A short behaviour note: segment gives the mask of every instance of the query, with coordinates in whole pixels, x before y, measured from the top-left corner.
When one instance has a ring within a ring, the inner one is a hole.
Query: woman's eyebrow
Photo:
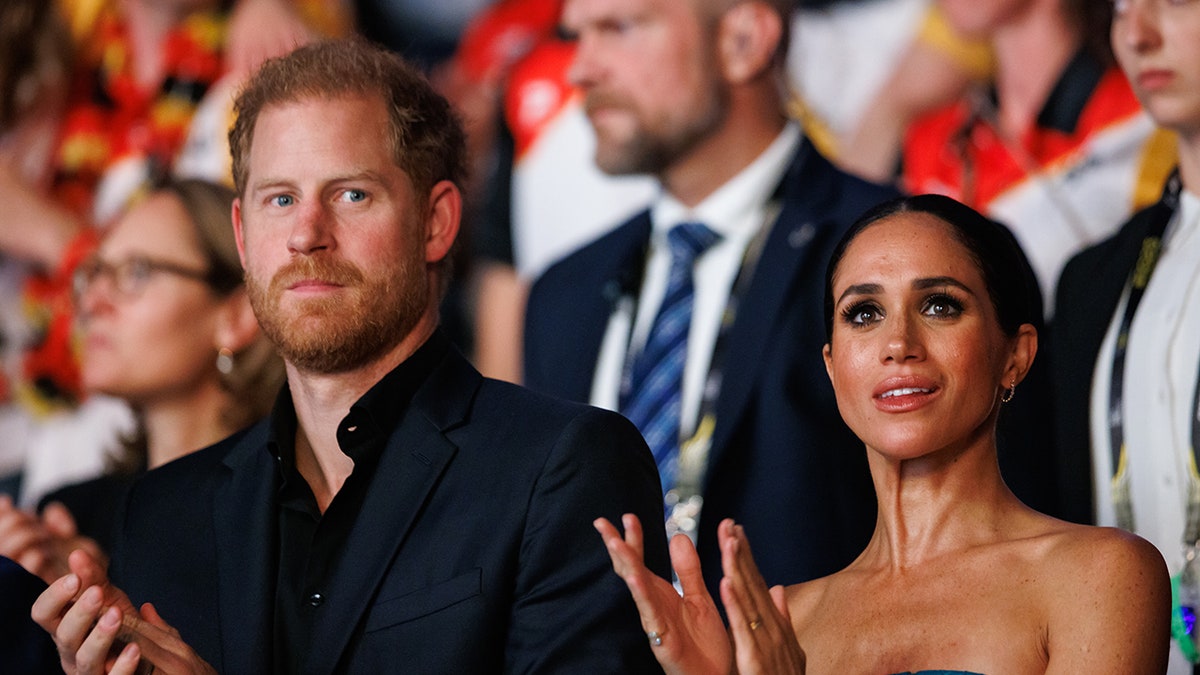
[[[939,276],[937,277],[920,278],[913,281],[912,286],[913,290],[925,290],[942,286],[949,286],[957,288],[970,295],[974,295],[973,291],[967,286],[953,277],[947,276]]]
[[[867,295],[880,293],[883,289],[882,285],[875,283],[864,283],[862,284],[855,284],[847,287],[843,293],[839,296],[836,304],[840,304],[848,295]]]

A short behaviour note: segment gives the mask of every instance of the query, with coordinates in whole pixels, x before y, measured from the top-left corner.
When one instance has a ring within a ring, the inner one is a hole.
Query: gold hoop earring
[[[223,347],[219,349],[216,361],[216,368],[221,374],[227,376],[232,373],[234,366],[233,352],[229,348]]]
[[[1001,402],[1006,404],[1010,402],[1013,398],[1015,394],[1016,383],[1014,379],[1007,390],[1002,394],[1001,398]]]

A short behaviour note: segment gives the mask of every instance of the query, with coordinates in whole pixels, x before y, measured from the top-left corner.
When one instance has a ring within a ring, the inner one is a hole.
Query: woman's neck
[[[875,533],[860,560],[871,566],[899,571],[944,554],[996,540],[1005,515],[1015,508],[1024,508],[1001,479],[993,438],[957,451],[945,451],[917,459],[896,461],[869,450],[869,459],[878,502],[878,515]]]
[[[1033,124],[1068,64],[1081,47],[1083,38],[1080,29],[1073,25],[1058,0],[1051,2],[1034,3],[1026,13],[998,30],[991,40],[996,60],[995,83],[999,105],[998,113],[1000,128],[1010,139],[1017,140]]]
[[[1200,128],[1189,131],[1178,131],[1178,137],[1177,148],[1181,183],[1185,189],[1192,194],[1200,195]]]
[[[147,442],[148,468],[154,468],[221,440],[233,431],[223,421],[223,414],[230,404],[227,394],[215,382],[190,396],[167,401],[158,401],[142,407],[142,415]]]

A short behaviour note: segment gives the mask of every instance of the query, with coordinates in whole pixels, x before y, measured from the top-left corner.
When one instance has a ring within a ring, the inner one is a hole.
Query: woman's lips
[[[940,389],[936,384],[927,378],[915,377],[903,377],[899,378],[890,378],[879,384],[875,389],[872,396],[875,405],[879,410],[887,412],[905,412],[917,409],[925,405],[937,395]]]
[[[1138,74],[1136,80],[1139,88],[1144,91],[1155,91],[1160,90],[1170,85],[1174,79],[1174,73],[1169,70],[1155,69],[1144,71]]]

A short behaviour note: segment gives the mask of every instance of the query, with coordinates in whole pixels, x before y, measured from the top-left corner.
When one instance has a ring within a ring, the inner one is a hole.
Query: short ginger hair
[[[395,164],[407,174],[421,199],[427,199],[434,185],[445,179],[461,186],[466,176],[466,148],[463,128],[448,101],[436,92],[423,75],[396,55],[363,39],[353,38],[318,42],[301,47],[286,55],[266,61],[241,89],[234,106],[236,120],[229,133],[233,177],[237,195],[246,196],[249,154],[258,117],[265,107],[313,99],[331,99],[354,96],[379,96],[387,108],[389,121],[388,139]]]

